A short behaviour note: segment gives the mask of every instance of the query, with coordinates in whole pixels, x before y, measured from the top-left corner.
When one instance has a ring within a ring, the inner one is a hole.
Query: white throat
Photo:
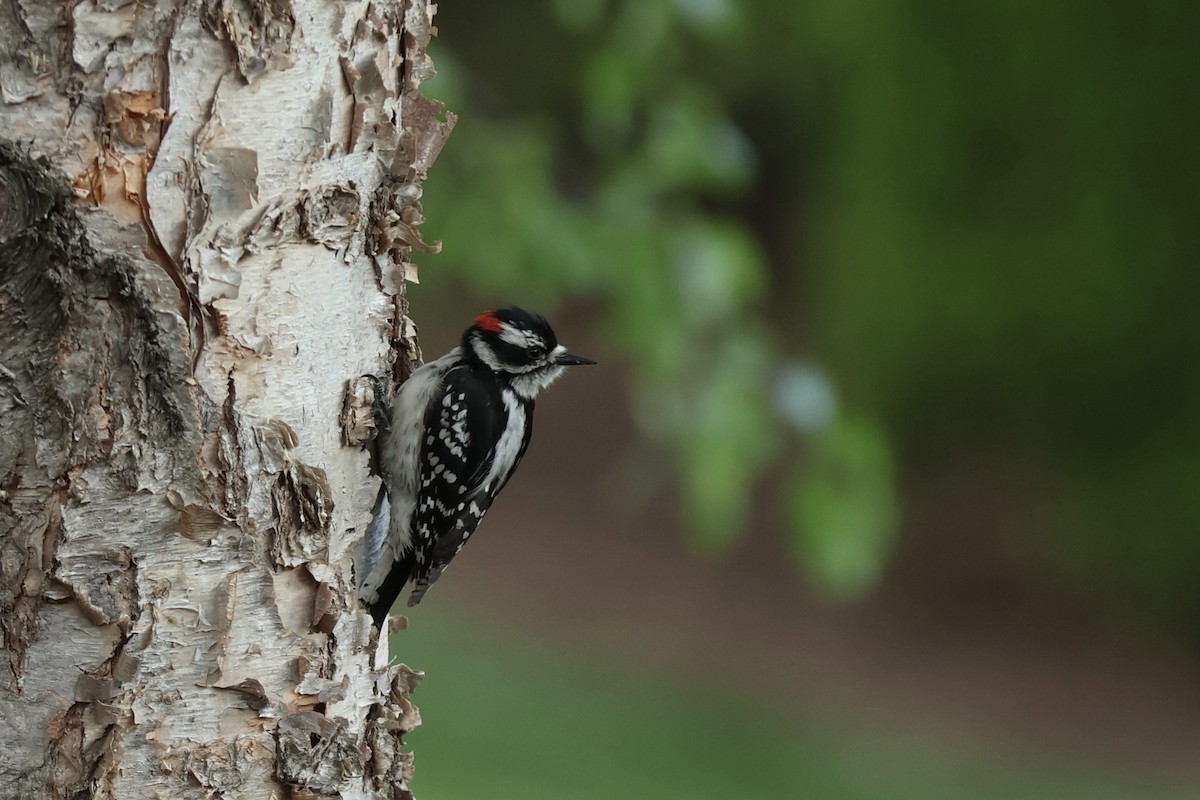
[[[565,372],[565,368],[561,366],[547,366],[530,372],[514,375],[511,381],[512,389],[524,399],[533,400],[539,392],[549,386]]]

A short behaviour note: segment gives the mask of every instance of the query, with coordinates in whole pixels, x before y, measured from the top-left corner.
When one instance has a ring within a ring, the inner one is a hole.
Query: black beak
[[[569,353],[564,353],[555,359],[555,364],[559,366],[589,365],[593,365],[597,363],[596,361]]]

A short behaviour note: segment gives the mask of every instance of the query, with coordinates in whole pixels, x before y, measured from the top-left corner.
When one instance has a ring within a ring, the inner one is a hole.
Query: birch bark
[[[369,471],[371,376],[402,377],[417,352],[402,293],[412,248],[426,248],[419,235],[421,183],[455,121],[417,89],[433,68],[426,52],[434,8],[424,0],[0,0],[0,654],[0,798],[405,797],[412,766],[400,739],[420,721],[408,697],[420,674],[387,661],[386,648],[354,601],[352,562],[379,484]]]

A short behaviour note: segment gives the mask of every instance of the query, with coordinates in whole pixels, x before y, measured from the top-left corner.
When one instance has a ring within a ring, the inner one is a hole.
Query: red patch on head
[[[501,322],[494,311],[488,311],[474,319],[474,327],[492,332],[498,334],[501,332]]]

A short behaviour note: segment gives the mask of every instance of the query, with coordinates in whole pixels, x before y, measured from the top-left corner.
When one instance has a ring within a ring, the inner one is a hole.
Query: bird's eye
[[[528,348],[529,356],[534,359],[541,359],[545,356],[546,352],[544,347],[537,345],[533,345]]]

